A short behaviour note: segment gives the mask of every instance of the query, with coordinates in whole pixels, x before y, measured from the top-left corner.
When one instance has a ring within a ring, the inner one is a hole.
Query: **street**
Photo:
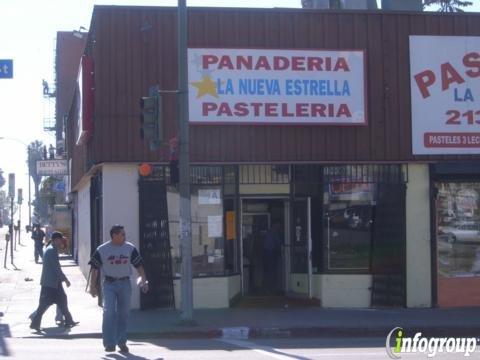
[[[358,359],[389,359],[384,348],[385,340],[382,338],[289,339],[249,340],[238,340],[216,339],[205,340],[193,339],[174,340],[168,339],[149,339],[129,341],[130,354],[124,354],[117,352],[108,353],[104,352],[100,339],[83,338],[77,339],[36,338],[24,338],[8,339],[1,349],[3,355],[13,359],[55,360],[68,358],[69,360],[92,359],[122,359],[145,360],[174,359],[196,359],[200,360],[239,359],[259,360],[278,359],[282,360],[293,359],[333,359],[337,360]],[[437,354],[434,358],[447,359],[457,359],[464,358],[463,354]],[[427,354],[401,354],[401,358],[408,359],[427,359]]]

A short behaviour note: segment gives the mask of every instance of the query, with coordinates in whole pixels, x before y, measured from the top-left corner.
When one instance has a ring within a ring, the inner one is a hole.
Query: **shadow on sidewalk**
[[[104,360],[121,360],[125,359],[134,360],[163,360],[163,358],[161,358],[149,359],[141,356],[137,356],[131,353],[121,354],[114,353],[103,356],[101,359]]]
[[[15,271],[22,271],[22,269],[21,268],[17,268],[15,264],[8,264],[7,267],[4,267],[4,269],[9,270],[13,270],[11,269],[8,267],[8,265],[14,266],[13,267],[14,272]]]

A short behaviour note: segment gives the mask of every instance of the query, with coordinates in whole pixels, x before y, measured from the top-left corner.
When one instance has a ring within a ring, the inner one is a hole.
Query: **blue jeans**
[[[61,311],[65,316],[65,323],[73,323],[73,320],[68,308],[68,303],[66,294],[61,283],[58,288],[53,288],[45,286],[41,287],[40,299],[39,300],[39,305],[35,313],[32,318],[32,325],[40,326],[41,321],[42,317],[45,312],[51,305],[55,303],[61,310]]]
[[[35,240],[34,253],[35,262],[38,262],[39,257],[43,259],[43,243],[44,242]]]
[[[105,347],[110,346],[114,346],[118,344],[125,344],[127,340],[126,333],[131,300],[131,285],[129,279],[113,281],[111,282],[103,281],[103,319],[102,328],[103,344]]]

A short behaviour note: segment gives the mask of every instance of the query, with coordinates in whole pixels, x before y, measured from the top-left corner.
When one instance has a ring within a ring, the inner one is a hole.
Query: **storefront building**
[[[478,113],[474,108],[480,66],[478,14],[397,13],[393,12],[220,9],[189,8],[189,97],[194,307],[218,308],[259,301],[275,302],[279,299],[297,299],[302,304],[329,307],[415,307],[480,305],[475,265],[476,243],[480,243],[478,205],[477,139]],[[136,295],[136,307],[178,307],[180,300],[179,196],[175,164],[176,100],[172,93],[162,96],[165,140],[166,145],[153,152],[140,137],[140,98],[147,95],[149,86],[158,85],[163,92],[177,89],[176,8],[96,6],[94,10],[77,92],[70,111],[67,143],[71,167],[71,192],[74,200],[76,255],[85,274],[91,250],[107,239],[108,229],[115,223],[125,224],[128,238],[140,248],[153,287],[149,295]],[[461,49],[456,48],[447,35],[456,35]],[[429,46],[446,49],[436,53]]]

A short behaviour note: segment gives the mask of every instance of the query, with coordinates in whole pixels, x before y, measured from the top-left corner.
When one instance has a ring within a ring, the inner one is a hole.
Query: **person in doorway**
[[[102,274],[103,308],[102,335],[105,351],[110,352],[114,351],[117,344],[121,352],[128,353],[129,350],[126,344],[127,340],[126,336],[131,296],[131,287],[130,278],[132,274],[132,265],[135,267],[140,277],[139,285],[144,293],[148,292],[148,284],[143,265],[143,260],[134,245],[126,241],[125,231],[123,225],[113,225],[110,231],[111,240],[99,246],[95,251],[89,263],[92,269],[89,289],[90,293],[94,297],[98,295],[98,289],[96,285],[100,269]]]
[[[38,259],[43,257],[43,242],[46,235],[44,231],[41,229],[40,224],[34,224],[34,228],[31,237],[34,241],[34,255],[35,263],[38,263]]]
[[[279,265],[281,256],[282,234],[281,223],[274,223],[272,227],[268,230],[263,246],[264,281],[264,286],[268,291],[273,292],[277,291],[279,286]]]
[[[50,305],[55,304],[58,306],[65,317],[65,322],[64,326],[68,327],[72,327],[78,324],[73,319],[68,307],[67,297],[62,285],[64,281],[68,288],[71,284],[61,269],[58,254],[58,248],[62,245],[64,238],[61,232],[56,231],[52,233],[51,244],[47,247],[43,257],[43,262],[41,278],[41,290],[39,304],[30,324],[30,328],[40,331],[40,326],[43,315]]]

